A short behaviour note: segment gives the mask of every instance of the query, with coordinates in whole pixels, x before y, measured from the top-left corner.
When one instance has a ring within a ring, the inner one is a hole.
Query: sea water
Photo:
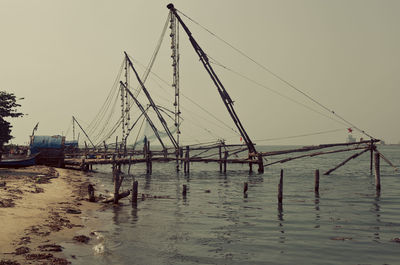
[[[395,242],[394,238],[400,238],[400,175],[381,159],[381,193],[376,192],[374,176],[370,174],[369,163],[370,157],[369,151],[329,175],[322,174],[348,157],[352,153],[341,153],[302,159],[265,168],[264,174],[258,174],[256,165],[253,173],[249,173],[248,165],[228,165],[226,174],[219,172],[219,164],[192,163],[189,174],[176,173],[175,163],[153,163],[152,175],[145,174],[145,164],[132,165],[131,170],[133,177],[126,177],[122,189],[131,189],[133,178],[139,182],[139,203],[133,207],[128,199],[121,200],[121,205],[91,213],[89,217],[98,221],[99,229],[93,233],[91,242],[87,245],[80,245],[70,242],[64,242],[65,254],[73,264],[400,264],[400,243]],[[98,192],[106,193],[113,190],[111,166],[100,166],[92,177]],[[400,146],[381,146],[380,151],[398,167],[400,163]],[[280,169],[284,169],[282,208],[278,207],[277,196]],[[319,196],[314,193],[314,174],[316,168],[321,171]],[[187,196],[182,196],[182,185],[188,185]],[[243,193],[243,183],[248,182],[247,197]],[[291,147],[262,147],[263,150],[279,149]],[[89,234],[90,227],[80,232]],[[145,194],[145,199],[141,201],[141,194]]]

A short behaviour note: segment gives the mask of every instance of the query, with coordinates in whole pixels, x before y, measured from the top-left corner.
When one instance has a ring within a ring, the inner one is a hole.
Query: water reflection
[[[375,212],[376,218],[376,222],[377,226],[374,227],[374,240],[375,242],[379,242],[380,240],[380,228],[379,224],[381,223],[380,204],[380,192],[381,191],[377,190],[375,198],[373,202],[373,211]]]
[[[151,174],[148,174],[148,172],[145,176],[145,181],[144,190],[150,190],[151,184]]]
[[[318,192],[316,192],[315,195],[314,203],[315,209],[315,224],[314,228],[320,228],[320,197]]]
[[[286,238],[285,234],[284,225],[284,218],[283,207],[282,203],[278,203],[278,215],[277,215],[279,222],[279,228],[278,228],[281,234],[280,235],[278,241],[280,243],[285,243]]]

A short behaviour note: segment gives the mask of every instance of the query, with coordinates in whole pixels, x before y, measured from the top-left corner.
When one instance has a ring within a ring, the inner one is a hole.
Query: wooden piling
[[[248,183],[246,182],[244,182],[243,191],[244,194],[246,194],[248,190]]]
[[[375,153],[375,176],[376,190],[379,191],[381,190],[380,175],[380,157],[379,153]]]
[[[219,163],[220,173],[222,173],[222,146],[220,143],[219,148]]]
[[[89,184],[88,187],[88,191],[89,201],[91,202],[95,202],[94,188],[92,184]]]
[[[223,168],[223,172],[226,173],[227,165],[228,151],[225,151],[224,154]]]
[[[283,196],[283,169],[281,169],[280,174],[280,180],[278,186],[278,203],[281,204],[282,204]]]
[[[114,166],[113,168],[114,186],[114,204],[118,204],[119,196],[119,189],[120,177],[119,166]]]
[[[137,203],[138,191],[138,181],[135,180],[133,183],[132,190],[132,204],[136,204]]]
[[[150,147],[150,141],[145,141],[146,148],[145,149],[146,166],[146,172],[149,174],[153,173],[152,172],[152,163]]]
[[[319,192],[319,181],[320,177],[319,170],[320,169],[315,170],[315,185],[314,190],[317,195]]]
[[[249,173],[252,173],[253,171],[253,164],[251,163],[249,163]]]
[[[190,172],[190,147],[188,146],[186,146],[185,162],[185,172],[188,173]]]
[[[116,155],[118,152],[118,136],[116,136],[115,150]]]
[[[182,194],[185,198],[187,194],[187,185],[183,184],[185,185],[183,185]]]
[[[264,173],[264,169],[263,160],[262,154],[258,153],[260,154],[257,154],[258,158],[258,167],[259,165],[258,169],[259,174],[260,173]]]
[[[371,176],[373,172],[373,167],[374,151],[374,143],[372,139],[371,138],[370,149],[370,172]]]

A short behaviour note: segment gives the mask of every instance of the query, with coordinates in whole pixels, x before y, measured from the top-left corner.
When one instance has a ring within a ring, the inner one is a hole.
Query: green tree
[[[14,118],[23,116],[23,113],[19,112],[17,108],[21,106],[21,105],[17,103],[17,97],[12,93],[8,93],[4,91],[0,91],[0,155],[3,149],[3,145],[8,142],[12,138],[11,134],[11,130],[12,126],[5,118]],[[1,160],[1,155],[0,158]]]

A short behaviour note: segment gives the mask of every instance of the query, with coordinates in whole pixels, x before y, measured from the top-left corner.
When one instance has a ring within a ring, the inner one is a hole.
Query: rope
[[[267,141],[282,140],[286,139],[299,138],[303,137],[316,135],[325,134],[341,131],[343,131],[343,129],[333,129],[335,130],[330,130],[318,132],[306,134],[297,135],[293,136],[279,137],[275,138],[263,139],[258,139],[255,141],[260,142]]]
[[[345,119],[340,115],[326,106],[316,100],[309,95],[298,88],[288,81],[287,81],[279,75],[275,73],[271,70],[255,60],[249,56],[239,49],[235,47],[203,26],[199,23],[182,12],[178,10],[177,11],[181,14],[194,23],[225,44],[246,58],[254,63],[258,66],[272,75],[279,80],[298,92],[319,106],[332,114],[344,122],[368,137],[372,139],[376,139],[365,131],[361,129],[357,126],[349,121]]]

